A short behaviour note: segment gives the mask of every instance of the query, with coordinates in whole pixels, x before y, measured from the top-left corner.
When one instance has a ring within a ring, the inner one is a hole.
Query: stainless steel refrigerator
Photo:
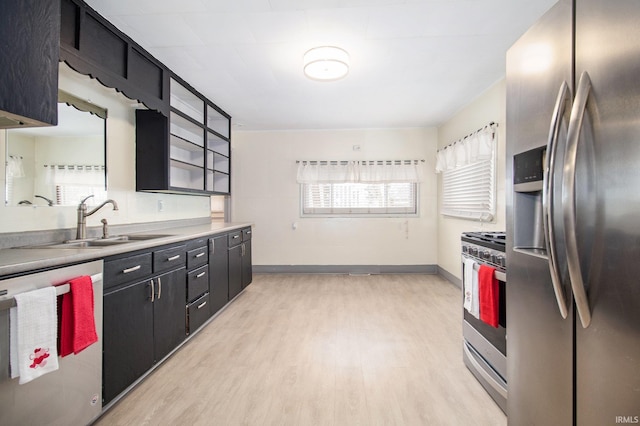
[[[640,0],[560,0],[509,51],[507,57],[507,280],[507,381],[509,385],[507,412],[510,425],[610,425],[640,422]]]

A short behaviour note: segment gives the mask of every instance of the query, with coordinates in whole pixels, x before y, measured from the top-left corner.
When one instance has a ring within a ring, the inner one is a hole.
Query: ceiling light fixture
[[[349,54],[344,50],[340,48],[332,46],[322,46],[308,50],[304,55],[304,72],[307,77],[314,80],[323,81],[334,81],[345,77],[349,71]]]

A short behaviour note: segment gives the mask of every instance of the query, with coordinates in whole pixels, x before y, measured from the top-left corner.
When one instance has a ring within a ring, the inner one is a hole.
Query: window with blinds
[[[496,184],[495,180],[496,154],[496,134],[492,124],[467,137],[463,142],[459,141],[439,152],[437,171],[442,172],[442,193],[441,214],[474,220],[485,221],[492,221],[496,213]]]
[[[301,212],[303,216],[346,216],[351,215],[374,216],[405,216],[418,214],[418,184],[414,182],[395,182],[391,183],[307,183],[301,184]]]
[[[446,215],[485,221],[492,221],[495,215],[495,161],[491,159],[478,162],[457,168],[458,169],[442,172],[443,191],[441,213]]]

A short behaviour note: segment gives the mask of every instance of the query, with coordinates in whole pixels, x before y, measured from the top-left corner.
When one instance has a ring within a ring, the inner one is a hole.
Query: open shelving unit
[[[170,192],[200,194],[230,194],[230,116],[206,99],[175,78],[170,78],[170,112],[169,118],[156,111],[140,110],[136,112],[137,170],[137,191]],[[158,152],[153,150],[162,147]]]

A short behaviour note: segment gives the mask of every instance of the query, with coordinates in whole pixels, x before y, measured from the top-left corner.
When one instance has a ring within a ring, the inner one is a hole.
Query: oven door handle
[[[555,229],[553,220],[554,210],[554,200],[553,193],[555,177],[555,168],[557,148],[562,119],[565,114],[566,107],[570,102],[570,91],[565,80],[559,90],[551,121],[547,146],[546,151],[547,152],[544,173],[542,199],[543,197],[543,224],[549,268],[554,292],[557,301],[559,312],[563,319],[566,319],[568,315],[568,307],[567,298],[560,277],[557,261],[558,258],[556,249],[555,238]]]
[[[506,273],[496,269],[494,272],[494,275],[497,280],[506,283]],[[476,261],[476,263],[474,266],[474,270],[479,270],[479,268],[482,263],[482,261]],[[464,263],[464,259],[467,258],[475,260],[473,257],[467,256],[464,254],[462,256]]]

